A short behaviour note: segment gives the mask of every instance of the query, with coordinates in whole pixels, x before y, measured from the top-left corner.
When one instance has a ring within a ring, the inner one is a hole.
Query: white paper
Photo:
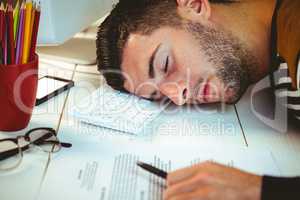
[[[136,162],[140,161],[148,163],[167,171],[170,171],[208,160],[243,169],[253,173],[274,175],[279,173],[269,153],[253,152],[247,149],[226,149],[211,147],[213,148],[203,148],[196,144],[188,145],[184,142],[180,145],[172,143],[162,145],[159,141],[148,142],[139,140],[128,140],[120,137],[113,139],[109,138],[98,140],[91,139],[82,135],[70,134],[68,133],[60,139],[73,143],[72,149],[67,149],[60,152],[54,156],[51,162],[44,182],[42,188],[39,199],[48,200],[54,199],[59,200],[69,199],[76,200],[86,199],[93,200],[160,200],[165,186],[164,180],[152,175],[137,167]]]
[[[87,123],[108,128],[120,131],[134,134],[138,134],[145,126],[156,118],[162,111],[166,107],[157,103],[146,100],[132,95],[119,92],[112,89],[107,86],[103,86],[97,90],[90,96],[85,98],[77,105],[71,110],[70,114],[81,121]]]

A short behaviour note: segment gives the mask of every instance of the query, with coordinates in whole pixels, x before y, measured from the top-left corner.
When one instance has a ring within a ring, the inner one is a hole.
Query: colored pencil
[[[14,28],[13,11],[12,4],[10,4],[8,5],[7,16],[7,26],[8,30],[7,33],[8,37],[8,42],[9,54],[10,56],[8,60],[8,64],[14,64],[15,62],[15,49],[14,32]]]
[[[19,16],[20,12],[19,14],[20,8],[20,4],[18,0],[14,10],[14,39],[16,42],[18,28],[19,22],[19,18],[20,14]]]
[[[30,51],[32,39],[33,32],[33,28],[35,21],[35,14],[36,10],[35,12],[36,8],[35,10],[36,7],[34,2],[33,7],[31,15],[30,28],[29,34],[28,47],[29,51],[28,55],[29,53],[28,57],[30,57]]]
[[[2,44],[3,34],[3,25],[4,21],[3,23],[4,17],[4,7],[3,2],[1,2],[0,9],[0,31],[1,29],[0,34],[0,41]]]
[[[26,2],[25,23],[24,38],[24,42],[22,58],[22,64],[23,64],[27,63],[29,55],[29,45],[30,27],[31,18],[32,8],[32,4],[31,0],[29,0]]]
[[[40,19],[40,5],[38,5],[36,9],[35,16],[34,15],[35,20],[34,18],[34,23],[32,33],[32,37],[30,51],[30,60],[33,60],[35,54],[37,42],[38,31],[39,27]]]
[[[5,19],[5,14],[4,5],[2,1],[1,4],[1,28],[0,37],[1,47],[3,51],[1,52],[4,53],[4,39],[5,27],[4,29],[5,21],[4,23]]]
[[[3,52],[4,58],[4,62],[5,66],[7,64],[8,52],[7,45],[8,47],[7,42],[7,19],[6,15],[7,16],[6,12],[7,8],[7,6],[5,6],[3,16],[3,38],[2,42],[3,48],[4,54]]]
[[[3,63],[3,54],[2,47],[0,47],[0,65],[4,64]]]
[[[15,64],[25,64],[34,59],[36,49],[38,32],[39,28],[40,18],[40,5],[36,5],[36,3],[31,0],[15,0],[16,4],[14,8],[13,5],[12,0],[7,0],[6,3],[0,0],[0,65]]]
[[[21,6],[20,15],[19,29],[18,32],[17,45],[16,62],[17,64],[21,64],[22,60],[23,45],[24,39],[24,29],[25,13],[25,6],[24,1]]]
[[[4,54],[3,52],[4,58],[4,64],[7,65],[8,63],[7,59],[8,57],[8,51],[7,46],[8,48],[7,41],[7,33],[6,28],[7,30],[7,24],[5,19],[4,22],[4,30],[5,28],[4,37],[4,49],[3,47]]]
[[[3,5],[1,2],[0,9],[0,64],[3,64],[3,54],[2,41],[3,37],[2,39],[3,31]]]

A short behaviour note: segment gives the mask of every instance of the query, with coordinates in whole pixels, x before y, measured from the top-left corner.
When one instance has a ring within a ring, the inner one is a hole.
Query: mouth
[[[203,87],[203,92],[202,93],[204,101],[207,102],[208,100],[208,98],[207,98],[210,94],[210,86],[208,82],[207,81]]]
[[[208,80],[207,82],[203,84],[202,90],[201,93],[202,99],[204,103],[209,103],[210,90],[210,86]]]
[[[196,99],[201,103],[208,103],[209,98],[208,98],[210,94],[210,88],[209,81],[205,81],[207,82],[201,82],[196,88]]]

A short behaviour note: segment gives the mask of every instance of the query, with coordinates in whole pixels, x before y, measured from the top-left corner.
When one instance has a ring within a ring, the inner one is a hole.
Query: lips
[[[208,83],[207,82],[204,86],[203,92],[203,96],[206,97],[210,94],[210,88]]]
[[[198,89],[196,90],[198,90],[196,98],[202,103],[207,103],[208,101],[208,97],[210,94],[210,89],[209,82],[207,81],[205,82],[199,83],[201,84],[197,87]]]
[[[209,84],[207,81],[203,86],[202,93],[202,97],[204,102],[208,102],[208,97],[210,93],[210,89]]]

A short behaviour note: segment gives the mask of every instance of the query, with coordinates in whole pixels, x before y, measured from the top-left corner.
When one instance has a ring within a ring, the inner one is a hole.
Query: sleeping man
[[[280,84],[289,90],[287,98],[292,101],[287,107],[293,114],[296,119],[300,119],[299,99],[300,95],[300,69],[299,65],[300,49],[300,1],[295,0],[171,0],[120,0],[99,28],[97,44],[98,67],[109,85],[117,90],[128,92],[141,97],[153,100],[158,100],[168,99],[179,106],[186,104],[199,104],[223,102],[230,104],[236,103],[251,84],[255,83],[270,74],[272,85],[276,85],[272,75],[282,62],[287,63],[288,69],[288,75]],[[168,186],[163,199],[190,200],[200,200],[204,199],[223,200],[300,199],[300,178],[292,178],[259,176],[214,163],[204,163],[196,166],[172,172],[168,176],[167,182]]]

